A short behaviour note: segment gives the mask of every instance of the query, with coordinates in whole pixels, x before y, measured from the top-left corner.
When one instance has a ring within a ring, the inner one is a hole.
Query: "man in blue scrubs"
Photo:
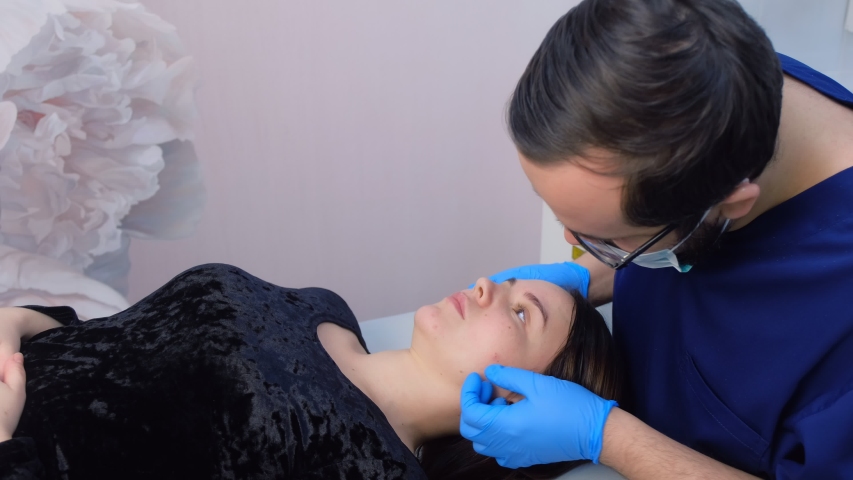
[[[572,383],[507,367],[489,366],[486,383],[472,373],[463,389],[461,433],[481,452],[512,468],[581,458],[607,464],[629,478],[853,478],[853,94],[829,78],[788,57],[776,54],[761,28],[732,0],[585,0],[555,24],[526,69],[510,102],[508,120],[523,168],[532,185],[564,225],[566,239],[590,252],[574,263],[520,267],[492,278],[541,278],[585,292],[594,303],[614,302],[613,332],[627,369],[626,397],[619,406]],[[525,395],[526,399],[511,405],[481,402],[491,394],[491,383]]]

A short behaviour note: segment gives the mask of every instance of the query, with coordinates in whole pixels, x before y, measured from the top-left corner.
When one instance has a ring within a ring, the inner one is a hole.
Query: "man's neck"
[[[767,211],[840,172],[853,166],[853,112],[793,78],[786,76],[783,89],[783,100],[776,155],[756,182],[761,188],[760,196],[748,215],[733,222],[732,230],[742,228]]]
[[[432,370],[410,349],[378,352],[374,354],[367,354],[359,344],[352,333],[332,324],[321,324],[318,333],[321,343],[344,375],[380,408],[399,437],[411,451],[430,439],[458,433],[460,412],[459,399],[459,387]]]

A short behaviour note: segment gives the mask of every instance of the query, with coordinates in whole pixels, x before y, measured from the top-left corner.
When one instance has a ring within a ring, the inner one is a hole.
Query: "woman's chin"
[[[437,305],[425,305],[416,310],[414,317],[414,330],[413,334],[415,335],[419,332],[424,335],[431,338],[441,334],[443,327],[443,318],[441,308]]]

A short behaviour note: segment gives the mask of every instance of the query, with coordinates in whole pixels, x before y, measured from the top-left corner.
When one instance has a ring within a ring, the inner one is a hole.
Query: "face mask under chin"
[[[687,237],[672,247],[642,254],[631,261],[641,267],[654,269],[672,267],[682,273],[687,273],[700,261],[715,248],[720,237],[724,233],[730,222],[729,218],[723,222],[714,224],[704,223],[705,219],[710,210],[702,216],[695,228],[685,233]],[[616,247],[610,247],[621,256],[629,255],[628,253]]]

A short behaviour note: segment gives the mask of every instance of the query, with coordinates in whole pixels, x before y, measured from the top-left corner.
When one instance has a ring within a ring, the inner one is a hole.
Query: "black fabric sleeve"
[[[27,305],[19,308],[24,308],[38,312],[48,316],[52,318],[65,326],[81,324],[82,322],[78,317],[75,310],[73,308],[66,306],[61,306],[51,307]]]
[[[406,465],[402,463],[385,460],[378,458],[347,458],[304,473],[299,478],[303,480],[339,480],[362,479],[391,480],[406,478],[424,478],[422,472],[407,472]]]
[[[36,451],[35,442],[30,438],[14,438],[0,443],[0,480],[26,480],[41,479],[45,478],[45,472],[42,464],[38,458]]]

